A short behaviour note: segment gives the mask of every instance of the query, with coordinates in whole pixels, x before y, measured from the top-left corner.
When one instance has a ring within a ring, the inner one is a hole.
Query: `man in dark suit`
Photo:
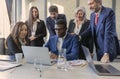
[[[46,23],[50,36],[56,35],[56,33],[54,29],[55,25],[55,23],[58,19],[62,19],[66,21],[66,16],[63,14],[58,14],[58,7],[54,5],[50,6],[49,10],[50,16],[46,19]]]
[[[45,47],[48,47],[51,53],[51,57],[52,59],[57,58],[59,53],[63,48],[66,49],[66,56],[67,60],[73,60],[78,59],[79,49],[79,43],[78,39],[79,39],[77,35],[73,34],[75,35],[72,35],[66,32],[67,28],[67,26],[66,21],[65,21],[62,19],[61,19],[57,21],[55,27],[56,35],[55,35],[51,37],[50,38],[46,44]]]
[[[109,8],[107,8],[103,6],[102,5],[102,0],[88,0],[88,4],[91,11],[92,9],[93,13],[91,13],[90,22],[90,26],[88,30],[81,35],[82,38],[80,39],[88,37],[93,37],[96,49],[97,55],[97,59],[102,62],[106,62],[105,63],[110,61],[114,61],[112,60],[116,57],[116,53],[120,52],[119,51],[118,46],[119,48],[118,41],[116,32],[116,28],[115,15],[113,10]]]

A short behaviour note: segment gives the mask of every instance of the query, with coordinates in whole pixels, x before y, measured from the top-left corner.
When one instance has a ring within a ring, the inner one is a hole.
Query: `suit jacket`
[[[119,45],[116,32],[116,26],[115,15],[112,9],[108,8],[102,6],[102,7],[99,17],[97,26],[95,26],[95,13],[92,13],[90,19],[90,28],[80,36],[82,36],[82,38],[89,37],[92,35],[92,36],[94,39],[95,45],[96,47],[97,57],[99,61],[101,58],[104,54],[104,53],[108,53],[110,58],[110,62],[111,61],[116,57],[116,53],[120,52],[119,51]]]
[[[77,43],[79,43],[78,39],[79,39],[77,35],[75,35],[67,34],[63,42],[62,48],[66,48],[67,49],[66,52],[67,55],[66,56],[67,60],[73,60],[78,59],[79,48],[79,44]],[[48,47],[51,52],[57,55],[58,55],[58,51],[57,47],[58,37],[57,35],[53,36],[52,36],[46,44],[45,47]]]
[[[80,49],[79,47],[80,51],[79,55],[80,53],[79,58],[81,59],[85,59],[85,57],[82,49],[81,44],[87,46],[92,54],[93,52],[93,42],[92,38],[88,39],[88,38],[84,39],[83,39],[80,41],[79,42]],[[90,21],[88,20],[87,20],[82,24],[79,34],[80,36],[86,29],[87,31],[87,29],[89,26]],[[74,19],[72,19],[71,21],[70,19],[68,30],[69,33],[73,33],[76,25],[74,21]]]
[[[16,44],[11,35],[10,34],[7,38],[6,42],[8,49],[9,53],[7,54],[11,55],[15,55],[17,53],[23,53],[22,48],[21,48],[18,47],[19,44],[20,47],[22,46],[21,45],[19,41],[18,41],[18,45],[17,44]],[[28,45],[27,43],[26,45]],[[26,39],[26,41],[27,41],[27,40]]]
[[[37,22],[37,28],[35,33],[35,37],[37,37],[37,38],[29,43],[33,46],[43,46],[44,42],[44,38],[46,35],[46,28],[45,24],[43,20],[40,20],[40,22]],[[31,35],[31,30],[30,33],[29,35]]]
[[[54,29],[55,25],[55,21],[49,16],[46,20],[46,23],[50,36],[52,36],[56,35],[56,33]],[[63,14],[58,14],[57,19],[56,17],[56,21],[59,19],[64,19],[66,22],[66,16]]]

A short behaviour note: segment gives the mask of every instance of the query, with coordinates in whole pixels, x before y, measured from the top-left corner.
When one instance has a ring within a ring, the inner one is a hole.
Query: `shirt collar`
[[[65,35],[63,36],[65,37],[60,37],[57,39],[63,39],[64,40],[67,35],[67,31]]]
[[[98,17],[101,11],[102,7],[103,6],[100,6],[100,10],[96,13],[94,14],[98,14]]]
[[[40,22],[40,19],[38,19],[33,23]]]
[[[73,21],[76,25],[76,21],[77,22],[75,18]],[[84,18],[83,21],[81,23],[82,25],[85,21],[85,20]]]

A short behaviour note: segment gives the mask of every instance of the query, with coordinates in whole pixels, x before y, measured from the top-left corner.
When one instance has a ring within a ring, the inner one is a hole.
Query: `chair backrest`
[[[4,43],[5,38],[0,38],[0,54],[4,54],[5,50]]]

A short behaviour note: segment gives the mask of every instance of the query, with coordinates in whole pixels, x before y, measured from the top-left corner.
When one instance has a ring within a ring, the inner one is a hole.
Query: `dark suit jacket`
[[[7,54],[11,55],[15,55],[17,53],[23,53],[22,49],[17,46],[15,42],[11,36],[10,34],[7,38],[6,42],[8,49],[9,53]],[[18,45],[21,46],[20,42],[18,42]],[[26,45],[28,45],[27,43]]]
[[[62,48],[66,48],[67,49],[66,52],[67,55],[66,56],[67,60],[73,60],[78,59],[79,47],[79,43],[78,39],[79,39],[77,35],[75,35],[67,34],[63,42]],[[58,55],[58,51],[57,47],[58,37],[57,35],[53,36],[52,36],[46,44],[45,47],[48,47],[51,52],[57,55]]]
[[[83,37],[81,38],[90,37],[92,36],[94,39],[95,45],[96,47],[97,57],[99,61],[103,55],[105,54],[103,53],[109,53],[110,59],[111,62],[116,56],[116,53],[119,52],[119,45],[116,32],[116,26],[115,15],[112,9],[108,8],[102,6],[102,7],[99,17],[98,21],[98,25],[96,27],[94,22],[95,18],[95,13],[92,13],[90,19],[90,28],[85,32],[81,35]]]
[[[56,35],[56,33],[54,29],[55,25],[55,21],[49,16],[46,20],[46,23],[50,36],[52,36]],[[56,21],[59,19],[64,19],[67,23],[66,19],[66,16],[63,14],[58,14],[57,19],[56,17]]]
[[[88,39],[89,38],[84,38],[86,39],[82,39],[79,43],[80,43],[80,58],[85,59],[85,57],[83,51],[81,47],[81,44],[87,46],[92,54],[93,52],[93,42],[92,38]],[[71,21],[70,19],[68,30],[69,33],[73,33],[76,25],[74,21],[74,19],[72,19]],[[88,20],[86,20],[82,25],[81,29],[80,30],[79,35],[81,35],[89,26],[90,21]]]
[[[43,46],[44,42],[44,39],[43,39],[46,35],[46,28],[45,24],[43,20],[39,20],[41,21],[36,23],[39,23],[37,24],[37,28],[35,33],[35,37],[38,37],[36,39],[30,42],[30,45],[35,46]],[[30,34],[31,36],[31,31]]]

